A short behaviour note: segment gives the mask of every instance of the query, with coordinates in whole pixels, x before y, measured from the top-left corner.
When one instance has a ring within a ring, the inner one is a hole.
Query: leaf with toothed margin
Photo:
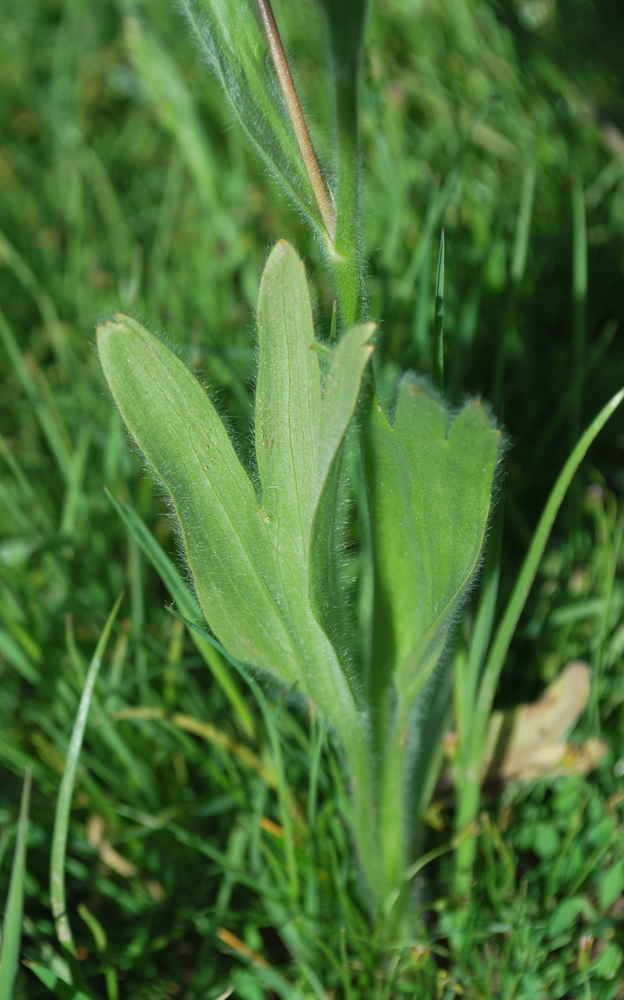
[[[480,401],[471,401],[453,418],[428,385],[409,372],[401,381],[394,425],[389,421],[377,399],[372,396],[365,426],[365,462],[370,501],[376,565],[374,638],[373,643],[374,683],[380,693],[392,682],[400,699],[409,702],[415,697],[438,662],[457,611],[466,596],[480,559],[485,539],[501,438]]]

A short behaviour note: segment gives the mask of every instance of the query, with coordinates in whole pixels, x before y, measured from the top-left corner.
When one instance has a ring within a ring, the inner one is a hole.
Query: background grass
[[[280,690],[267,690],[279,739],[271,739],[249,688],[235,680],[249,713],[235,710],[180,622],[167,613],[168,592],[102,487],[137,511],[163,550],[176,560],[176,541],[161,496],[133,453],[105,392],[93,348],[94,323],[121,308],[165,335],[210,382],[245,452],[254,369],[254,307],[262,261],[276,238],[290,238],[307,260],[320,331],[330,329],[332,291],[319,251],[246,146],[174,7],[164,2],[5,1],[0,11],[0,353],[4,386],[0,404],[0,822],[0,891],[6,899],[24,768],[33,765],[22,956],[49,972],[19,969],[15,997],[47,997],[69,971],[54,932],[49,894],[50,847],[57,795],[88,666],[114,602],[126,590],[95,690],[74,792],[66,860],[68,912],[86,996],[143,998],[293,997],[622,997],[624,878],[623,784],[624,598],[621,554],[624,417],[616,414],[590,453],[558,522],[501,679],[502,706],[535,697],[569,659],[583,656],[594,668],[593,712],[581,723],[580,735],[601,733],[614,750],[591,777],[534,782],[486,796],[467,942],[454,948],[451,853],[419,874],[420,925],[416,938],[388,959],[371,939],[345,828],[347,798],[338,750],[318,719],[285,704]],[[364,75],[365,248],[370,314],[381,322],[380,366],[388,380],[401,367],[428,371],[439,228],[446,232],[445,337],[447,387],[457,403],[469,392],[491,399],[509,434],[501,602],[508,595],[543,503],[576,435],[624,382],[621,322],[624,311],[624,98],[619,80],[624,24],[616,6],[603,0],[521,0],[503,6],[479,0],[373,2]],[[331,124],[316,11],[311,3],[276,5],[320,148]],[[424,850],[449,843],[453,803],[443,803]]]

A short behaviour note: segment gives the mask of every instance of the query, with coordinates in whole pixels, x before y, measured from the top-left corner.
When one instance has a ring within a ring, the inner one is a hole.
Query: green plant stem
[[[351,782],[352,821],[351,825],[357,853],[370,894],[371,909],[376,917],[383,892],[383,877],[379,861],[380,853],[376,811],[373,804],[376,802],[374,777],[369,744],[363,720],[359,720],[359,724],[350,728],[350,733],[340,729],[339,734],[348,758]]]
[[[411,702],[400,701],[396,707],[396,713],[386,750],[380,782],[380,855],[379,864],[382,874],[381,918],[384,923],[384,933],[391,940],[397,936],[405,911],[406,892],[404,882],[407,865],[406,834],[406,792],[405,771]]]
[[[345,329],[362,319],[365,309],[365,301],[359,236],[360,216],[360,159],[359,88],[361,57],[367,14],[366,0],[353,1],[338,8],[326,3],[335,98],[337,141],[337,221],[333,263],[338,290],[342,321]]]
[[[361,320],[364,312],[364,298],[358,230],[360,209],[359,182],[359,135],[358,90],[359,59],[345,66],[334,57],[338,140],[337,205],[337,225],[332,258],[338,293],[343,327],[347,329]]]
[[[370,805],[374,800],[373,772],[366,725],[354,706],[334,698],[322,705],[324,715],[337,732],[345,749],[350,768],[353,816],[352,828],[361,865],[373,898],[378,899],[380,894],[379,857],[375,820]],[[169,608],[171,614],[185,623],[189,629],[202,636],[221,653],[250,686],[263,714],[273,744],[276,768],[282,769],[279,739],[261,687],[254,682],[243,665],[203,628],[179,614],[175,609]],[[278,788],[281,780],[278,773]]]
[[[360,9],[356,10],[352,21],[348,15],[340,31],[330,31],[337,120],[337,209],[333,205],[315,153],[272,9],[270,0],[256,0],[260,13],[279,83],[302,157],[326,232],[325,244],[334,271],[343,329],[347,329],[361,320],[364,312],[364,291],[358,235],[359,219],[359,130],[358,91],[360,56],[365,19]]]
[[[278,79],[302,158],[304,162],[321,217],[329,238],[333,244],[336,234],[336,218],[326,185],[313,147],[309,132],[292,77],[279,32],[271,6],[270,0],[257,0],[258,6]]]
[[[459,803],[455,827],[460,830],[476,817],[479,803],[482,763],[489,720],[502,667],[548,540],[556,516],[574,475],[592,442],[624,398],[623,388],[604,407],[579,439],[558,478],[545,506],[503,617],[498,627],[485,667],[478,694],[470,747],[459,785]],[[466,840],[458,849],[456,861],[455,888],[457,896],[464,897],[469,893],[476,850],[475,840]]]

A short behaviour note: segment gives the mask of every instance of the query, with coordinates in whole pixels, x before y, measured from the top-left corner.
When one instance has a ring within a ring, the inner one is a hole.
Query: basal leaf
[[[368,343],[375,324],[363,324],[348,331],[336,348],[325,379],[321,418],[321,475],[325,476],[322,491],[315,513],[311,536],[310,577],[310,593],[315,616],[332,642],[344,668],[352,678],[356,695],[362,682],[352,670],[355,645],[352,614],[347,602],[342,567],[342,557],[345,539],[345,485],[341,472],[341,443],[355,408],[364,366],[373,348]]]
[[[312,313],[304,267],[293,248],[286,241],[279,241],[273,251],[262,276],[258,305],[259,365],[255,404],[255,446],[266,517],[279,520],[280,531],[288,534],[293,556],[304,561],[311,520],[319,491],[318,461],[321,418],[321,376],[318,354],[309,348],[314,340]]]
[[[294,250],[283,241],[276,245],[265,266],[258,303],[259,357],[255,426],[257,463],[262,495],[260,499],[240,462],[224,426],[202,386],[168,347],[133,320],[120,316],[97,331],[100,359],[114,398],[132,436],[171,496],[201,607],[211,627],[231,656],[262,668],[310,695],[339,729],[342,715],[352,715],[353,699],[335,650],[313,609],[310,566],[313,519],[354,410],[370,346],[371,325],[350,329],[330,359],[323,381],[319,353],[315,350],[311,306],[303,267]]]
[[[494,478],[500,444],[500,432],[493,427],[483,406],[477,401],[469,402],[454,419],[428,387],[409,373],[401,384],[393,427],[376,399],[372,400],[367,424],[366,461],[376,560],[376,616],[374,642],[374,683],[382,687],[392,680],[401,699],[410,701],[426,681],[441,654],[450,627],[480,559],[491,503]]]
[[[364,367],[373,347],[368,343],[375,326],[369,323],[349,330],[330,357],[323,385],[318,352],[313,350],[314,334],[311,305],[303,264],[290,245],[283,240],[276,245],[263,274],[259,298],[259,366],[255,406],[255,437],[257,461],[263,496],[263,514],[276,538],[287,607],[292,606],[292,627],[308,632],[311,626],[310,618],[302,619],[301,610],[312,598],[314,629],[320,623],[337,651],[338,632],[346,629],[344,614],[330,628],[326,607],[343,606],[343,587],[337,557],[340,551],[340,525],[336,507],[339,476],[332,469],[356,405]],[[339,646],[346,653],[344,641]]]
[[[184,548],[204,614],[223,644],[239,659],[267,668],[274,663],[274,672],[291,684],[296,680],[296,654],[270,589],[276,572],[273,551],[252,484],[238,458],[226,430],[204,389],[177,355],[135,321],[121,315],[98,329],[98,348],[103,369],[126,426],[171,497],[182,532]]]

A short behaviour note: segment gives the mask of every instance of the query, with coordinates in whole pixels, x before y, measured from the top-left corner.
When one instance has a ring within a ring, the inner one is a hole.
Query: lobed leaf
[[[366,443],[366,464],[376,558],[376,617],[373,644],[377,684],[388,684],[391,678],[401,699],[410,701],[421,688],[441,654],[450,627],[476,569],[483,548],[500,445],[500,432],[492,427],[485,409],[477,400],[470,403],[452,420],[444,406],[423,382],[410,373],[403,378],[393,427],[375,398],[368,411]]]

